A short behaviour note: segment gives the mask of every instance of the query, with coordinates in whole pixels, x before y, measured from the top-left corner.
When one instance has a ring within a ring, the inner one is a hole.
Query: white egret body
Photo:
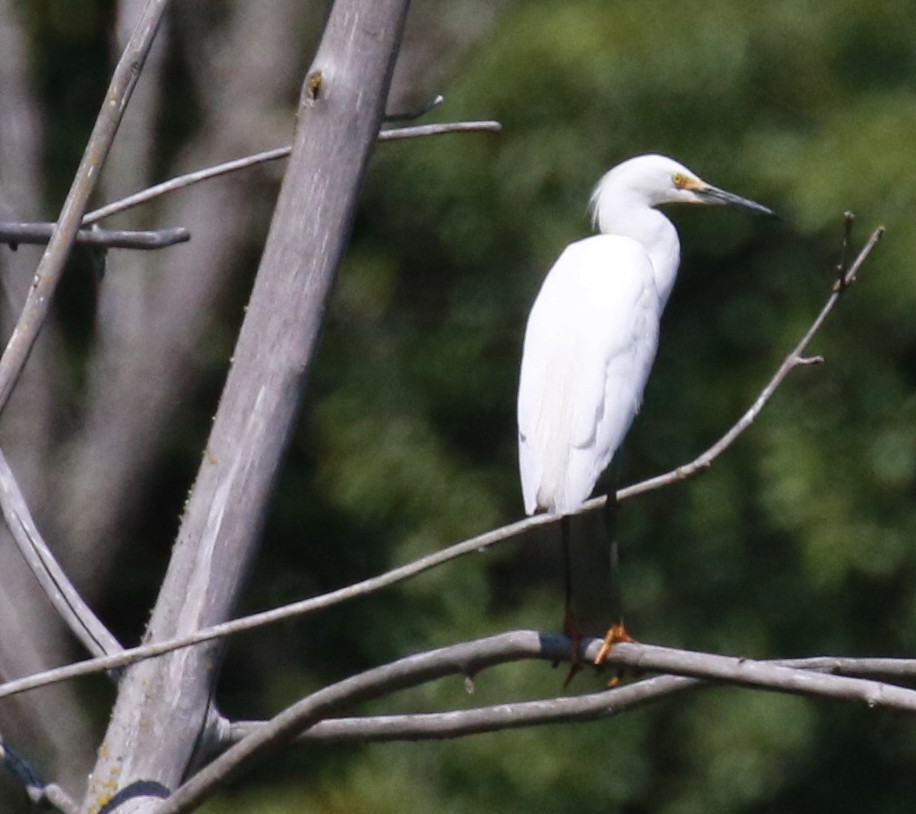
[[[627,160],[603,175],[591,199],[592,217],[600,233],[567,246],[547,275],[530,314],[525,335],[518,399],[519,465],[526,512],[531,515],[539,509],[562,515],[574,513],[587,498],[623,440],[638,410],[656,352],[661,314],[673,286],[679,263],[679,240],[673,224],[653,207],[676,202],[738,205],[771,214],[765,207],[708,185],[681,164],[660,155],[646,155]]]

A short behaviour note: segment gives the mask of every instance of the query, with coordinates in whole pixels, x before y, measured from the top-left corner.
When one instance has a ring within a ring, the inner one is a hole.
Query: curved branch
[[[0,450],[0,510],[19,551],[52,605],[70,629],[92,655],[103,655],[120,653],[122,649],[120,645],[80,596],[55,559],[36,526],[27,505],[4,455]]]
[[[524,658],[567,659],[572,655],[569,640],[564,636],[518,631],[415,655],[365,672],[325,688],[295,703],[235,744],[173,793],[157,810],[155,814],[182,814],[203,801],[218,787],[266,749],[282,745],[345,705],[350,706],[450,675],[473,676],[487,667]],[[916,690],[863,679],[833,675],[795,668],[788,663],[766,662],[631,643],[620,643],[609,654],[608,661],[619,666],[811,696],[819,696],[866,703],[869,708],[883,707],[916,713]],[[690,685],[671,680],[646,693],[642,682],[582,697],[539,701],[525,709],[527,725],[593,719],[622,711],[612,701],[621,694],[629,700],[623,708],[648,702]],[[513,724],[512,716],[498,708],[471,711],[463,722],[466,729],[462,734]],[[583,660],[594,657],[601,645],[597,638],[585,641],[579,655]]]
[[[573,697],[508,703],[471,709],[445,712],[324,719],[300,734],[295,742],[378,742],[452,739],[469,735],[542,725],[600,720],[649,703],[677,692],[702,686],[700,680],[676,676],[656,676],[610,690]],[[226,744],[234,743],[252,735],[267,724],[263,722],[237,722],[229,725]]]
[[[616,689],[612,697],[604,693],[557,699],[553,701],[519,702],[448,712],[332,718],[324,719],[296,737],[297,742],[322,741],[345,742],[438,740],[512,728],[601,718],[682,690],[706,686],[699,678],[667,675],[642,680]],[[915,680],[916,676],[916,659],[815,657],[771,662],[778,666],[884,681]],[[219,734],[223,748],[250,735],[265,725],[264,721],[227,721]],[[622,644],[615,646],[612,659],[630,663]],[[634,690],[631,695],[621,690]]]

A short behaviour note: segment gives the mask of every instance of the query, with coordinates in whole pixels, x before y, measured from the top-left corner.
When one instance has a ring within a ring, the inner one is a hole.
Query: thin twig
[[[57,226],[38,266],[21,314],[0,360],[0,413],[6,405],[49,311],[50,305],[90,196],[94,190],[120,122],[138,78],[169,0],[149,0],[142,12],[132,35],[117,65],[79,166],[57,222]]]
[[[155,250],[186,242],[190,239],[190,232],[181,226],[156,230],[138,231],[97,229],[81,229],[75,234],[74,244],[95,247],[147,250]],[[33,222],[26,223],[14,222],[0,222],[0,243],[7,243],[14,250],[21,244],[43,245],[48,243],[53,235],[55,223]]]
[[[30,513],[28,506],[3,453],[0,450],[0,510],[19,551],[48,599],[66,624],[92,655],[101,656],[119,653],[123,650],[117,641],[82,599],[57,562],[39,532]]]
[[[0,762],[19,780],[32,803],[39,806],[46,804],[65,814],[77,814],[79,807],[57,784],[45,784],[28,762],[14,751],[0,735]]]
[[[261,164],[289,157],[291,146],[285,146],[261,152],[182,175],[101,207],[87,214],[82,221],[84,225],[92,224],[112,215],[140,205],[168,193],[220,176]],[[382,130],[377,137],[381,141],[396,140],[461,132],[498,132],[502,126],[496,121],[474,121],[436,124]]]

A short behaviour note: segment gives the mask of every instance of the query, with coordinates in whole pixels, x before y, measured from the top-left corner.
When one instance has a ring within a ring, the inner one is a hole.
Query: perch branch
[[[186,228],[176,227],[157,230],[137,231],[101,229],[79,229],[74,236],[74,244],[95,247],[146,250],[155,250],[186,242],[190,239],[190,234]],[[55,224],[39,222],[26,223],[12,222],[0,222],[0,242],[8,244],[14,250],[21,244],[43,245],[48,243],[52,239]]]
[[[142,12],[133,33],[116,66],[102,106],[70,189],[57,222],[57,227],[39,263],[22,311],[0,360],[0,413],[5,407],[48,313],[53,294],[61,277],[65,263],[78,230],[90,196],[95,187],[121,120],[169,0],[149,0]]]
[[[595,719],[629,709],[635,703],[646,703],[673,692],[701,686],[700,679],[668,675],[644,680],[617,688],[612,696],[604,693],[557,699],[557,705],[552,701],[518,702],[474,709],[445,712],[324,719],[298,736],[297,741],[324,741],[345,742],[438,740],[512,728],[578,720],[591,720],[590,713],[596,712]],[[773,662],[779,666],[892,682],[916,679],[916,659],[814,657]],[[223,745],[234,743],[265,725],[263,721],[226,722],[226,729],[219,734]],[[625,661],[630,657],[617,645],[613,658]],[[637,688],[639,693],[619,694],[620,690]]]
[[[20,553],[52,605],[71,630],[91,654],[98,656],[118,653],[123,650],[117,641],[82,599],[57,562],[39,532],[29,511],[28,506],[4,455],[0,450],[0,510]]]
[[[545,701],[516,702],[472,709],[445,712],[324,719],[300,734],[296,741],[369,742],[437,740],[521,727],[604,718],[679,691],[708,685],[697,679],[668,675],[655,677],[617,688],[613,691]],[[782,666],[884,680],[913,679],[916,675],[916,661],[905,659],[858,659],[823,657],[776,662]],[[224,744],[237,742],[266,724],[262,721],[241,721],[228,723]],[[627,657],[618,651],[614,657]]]
[[[569,639],[560,635],[549,636],[530,631],[517,631],[410,656],[333,684],[297,702],[238,742],[180,787],[156,810],[156,814],[183,814],[199,804],[251,760],[270,748],[281,745],[342,707],[360,703],[450,675],[475,676],[479,671],[496,664],[523,659],[568,660],[572,655]],[[619,666],[757,688],[862,702],[869,708],[883,707],[916,713],[916,691],[879,682],[800,669],[778,662],[767,662],[632,643],[620,643],[611,652],[607,661]],[[650,701],[687,686],[675,681],[663,685],[664,693],[654,691],[644,694],[640,683],[574,699],[554,699],[538,702],[540,711],[547,714],[527,720],[528,725],[571,720],[591,720],[620,710],[607,705],[607,700],[626,690],[637,695],[627,706]],[[580,651],[581,660],[592,659],[600,647],[598,639],[588,639]]]
[[[83,220],[84,225],[92,224],[112,215],[140,205],[161,196],[207,180],[254,166],[289,157],[291,146],[285,146],[254,154],[182,175],[101,207],[87,214]],[[435,124],[389,129],[379,132],[378,139],[383,141],[439,135],[458,132],[474,132],[481,131],[498,132],[502,126],[496,121],[473,121]]]

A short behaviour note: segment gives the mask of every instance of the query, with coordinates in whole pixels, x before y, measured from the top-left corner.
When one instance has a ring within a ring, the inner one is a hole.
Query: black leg
[[[579,652],[582,635],[572,607],[572,578],[571,533],[571,517],[563,516],[560,521],[564,574],[564,609],[563,632],[570,639],[573,652],[570,669],[564,682],[564,688],[568,686],[572,679],[581,669],[581,663]]]
[[[564,575],[564,632],[569,634],[569,623],[573,619],[572,606],[572,571],[570,529],[571,518],[567,515],[563,515],[560,521],[561,539]]]
[[[619,563],[619,551],[617,531],[617,521],[619,509],[619,504],[616,498],[616,478],[608,494],[607,502],[604,508],[604,518],[609,548],[610,578],[610,593],[609,598],[612,623],[616,625],[623,625],[623,602]]]

